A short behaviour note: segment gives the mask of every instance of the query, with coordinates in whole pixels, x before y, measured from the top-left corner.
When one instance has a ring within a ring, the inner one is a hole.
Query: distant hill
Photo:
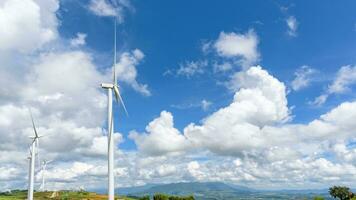
[[[199,200],[216,200],[220,200],[257,199],[271,200],[274,199],[281,199],[285,200],[292,199],[309,199],[320,194],[329,200],[326,190],[291,190],[269,191],[256,190],[251,188],[231,184],[227,184],[220,182],[182,182],[180,183],[175,183],[155,185],[148,185],[136,187],[125,188],[121,188],[117,189],[118,194],[132,196],[137,196],[152,195],[158,193],[163,193],[171,195],[177,195],[181,196],[190,195],[194,195],[195,198]]]
[[[184,182],[180,183],[174,183],[158,185],[143,186],[139,187],[125,188],[118,189],[119,194],[128,195],[139,196],[148,195],[152,195],[156,193],[163,193],[173,195],[193,195],[199,199],[206,199],[202,197],[210,197],[210,196],[214,197],[218,195],[219,197],[226,196],[235,196],[242,193],[249,193],[255,190],[246,187],[240,186],[234,186],[219,182]]]
[[[190,182],[188,183],[174,183],[154,186],[150,188],[143,191],[145,193],[150,193],[148,194],[157,193],[164,193],[176,195],[183,195],[200,193],[213,192],[211,191],[218,192],[244,192],[251,191],[247,188],[242,188],[242,187],[238,189],[221,182]]]
[[[160,184],[145,184],[147,185],[139,186],[131,187],[127,187],[117,188],[115,191],[116,193],[126,195],[131,194],[135,194],[140,193],[151,188],[155,186],[157,186]],[[107,190],[104,190],[104,194],[106,191]]]

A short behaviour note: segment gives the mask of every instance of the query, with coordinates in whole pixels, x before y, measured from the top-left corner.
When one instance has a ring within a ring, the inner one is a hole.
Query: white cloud
[[[291,84],[293,90],[296,91],[308,87],[310,83],[312,80],[312,74],[313,76],[316,72],[316,70],[308,66],[304,65],[297,69],[295,73],[294,72],[295,78]]]
[[[258,37],[253,30],[249,30],[246,34],[241,34],[232,32],[230,33],[221,32],[218,39],[215,42],[213,46],[218,54],[220,56],[228,58],[233,58],[237,59],[240,64],[246,68],[258,62],[260,58],[260,55],[257,48],[259,41]]]
[[[234,101],[227,107],[223,108],[204,119],[202,126],[191,124],[184,129],[184,134],[191,142],[197,146],[202,146],[209,149],[214,152],[225,154],[239,152],[243,149],[248,149],[255,148],[263,144],[263,140],[259,128],[264,126],[283,121],[288,118],[289,110],[288,110],[284,83],[280,82],[259,67],[253,67],[245,72],[239,72],[235,74],[234,83],[237,90],[239,88],[234,97]],[[218,133],[219,137],[214,137]]]
[[[132,9],[131,5],[130,5],[129,1],[125,0],[111,0],[113,1],[105,0],[90,0],[89,6],[89,10],[95,14],[96,15],[104,17],[116,17],[119,21],[117,22],[122,23],[124,20],[124,13],[125,9]]]
[[[233,68],[232,64],[228,62],[225,62],[220,64],[218,63],[214,63],[213,68],[213,69],[215,73],[220,72],[226,72],[232,70]]]
[[[167,153],[178,153],[184,151],[188,148],[188,144],[187,144],[184,136],[174,127],[172,114],[166,111],[162,111],[159,117],[155,119],[151,122],[149,124],[146,128],[147,133],[140,134],[134,131],[130,133],[129,138],[134,140],[139,149],[144,153],[154,155],[159,155]]]
[[[184,129],[184,136],[180,134],[178,130],[174,129],[171,114],[162,113],[160,117],[151,122],[149,126],[163,120],[163,117],[171,123],[163,123],[168,125],[169,129],[174,130],[174,134],[168,138],[173,138],[174,135],[179,138],[176,151],[185,150],[185,143],[190,142],[198,147],[202,146],[207,148],[214,152],[229,153],[237,152],[242,149],[249,148],[254,148],[258,146],[263,142],[260,136],[259,127],[282,121],[288,119],[289,110],[288,110],[284,84],[273,77],[260,67],[253,67],[246,71],[235,73],[235,85],[237,89],[240,88],[235,94],[233,103],[227,107],[221,109],[205,119],[202,126],[191,124]],[[161,148],[166,145],[159,143],[164,141],[172,147],[175,147],[170,140],[165,140],[163,136],[168,136],[170,131],[162,130],[162,133],[155,132],[148,135],[139,136],[137,133],[134,138],[139,147],[145,145],[147,149],[142,148],[140,149],[149,153],[151,148],[155,149],[159,147]],[[164,153],[164,149],[161,149],[160,153]],[[169,148],[167,148],[168,152],[173,151]],[[219,137],[214,136],[219,132]],[[160,142],[157,144],[154,142]]]
[[[349,86],[356,83],[356,66],[352,66],[348,65],[346,66],[342,66],[339,70],[337,74],[335,79],[331,85],[329,85],[328,90],[330,94],[333,93],[343,93],[349,91]]]
[[[117,11],[110,3],[105,0],[91,0],[90,2],[89,9],[97,15],[102,16],[117,16]]]
[[[336,76],[331,85],[328,86],[327,91],[323,94],[317,97],[316,98],[312,103],[312,104],[316,105],[320,105],[324,104],[329,96],[333,94],[342,94],[347,92],[350,91],[350,86],[356,83],[356,66],[352,66],[348,65],[346,66],[342,66],[337,73]]]
[[[200,171],[200,164],[196,161],[192,161],[187,164],[187,170],[192,177],[197,180],[202,180],[204,175],[206,175],[206,174]]]
[[[29,0],[6,0],[1,2],[0,7],[0,26],[2,27],[0,30],[0,50],[13,50],[21,52],[29,52],[39,48],[43,45],[57,38],[57,28],[58,22],[55,13],[59,7],[59,2],[56,0],[41,1]]]
[[[208,110],[212,104],[213,103],[207,100],[203,99],[201,102],[201,106],[204,111]]]
[[[180,64],[180,68],[177,71],[177,75],[182,75],[188,77],[190,77],[197,74],[203,74],[205,71],[205,69],[208,65],[208,61],[206,60],[202,60],[204,61],[187,61],[183,64]]]
[[[0,175],[0,180],[9,181],[10,181],[14,178],[16,178],[19,173],[19,169],[13,167],[7,168],[9,167],[0,167],[1,174]]]
[[[340,142],[336,144],[332,147],[332,149],[333,151],[341,161],[345,161],[353,163],[356,163],[356,150],[355,148],[353,149],[347,147],[344,142]]]
[[[144,54],[138,49],[136,49],[130,52],[125,52],[121,54],[120,58],[118,63],[116,63],[116,70],[118,81],[121,81],[126,83],[132,87],[135,90],[146,96],[150,96],[151,92],[149,91],[148,86],[147,84],[141,84],[137,82],[137,72],[136,65],[137,65],[143,60],[144,56]],[[109,71],[108,74],[111,74],[111,71]]]
[[[309,104],[314,105],[320,106],[321,105],[325,103],[329,95],[328,94],[324,94],[322,95],[321,95],[315,98],[314,101],[310,102],[309,103]]]
[[[73,46],[75,47],[85,45],[86,43],[85,38],[86,40],[87,35],[83,33],[77,33],[76,37],[72,39],[71,39],[70,43],[72,47]]]
[[[140,153],[155,156],[169,155],[176,159],[191,158],[187,160],[180,160],[179,163],[186,163],[186,171],[184,176],[187,180],[210,181],[225,181],[248,185],[259,188],[283,188],[287,187],[291,188],[310,187],[324,187],[334,183],[353,184],[356,180],[355,166],[352,164],[355,160],[355,152],[353,148],[345,146],[353,139],[353,131],[356,127],[354,120],[356,112],[356,102],[345,102],[318,118],[306,124],[285,123],[289,116],[289,110],[287,106],[286,89],[283,84],[260,67],[252,67],[248,70],[236,73],[235,78],[236,92],[232,103],[203,119],[201,125],[191,124],[184,128],[184,134],[173,128],[173,123],[169,123],[169,129],[173,129],[175,134],[168,139],[160,135],[158,130],[153,134],[142,135],[140,143],[146,143],[148,148],[139,148]],[[207,150],[214,153],[217,157],[210,154],[203,156],[206,160],[199,162],[195,160],[197,152],[203,152]],[[164,146],[169,143],[174,150],[168,148],[160,149],[159,154],[152,153],[152,149]],[[326,153],[331,156],[330,160],[323,157]],[[168,163],[159,157],[158,163]],[[161,120],[162,116],[152,121],[155,122]],[[178,148],[189,144],[189,148]],[[168,133],[163,128],[161,134]],[[172,151],[180,153],[172,156]],[[175,177],[183,175],[175,172]],[[139,144],[137,138],[132,138]],[[180,136],[177,140],[172,138]]]
[[[203,42],[201,48],[202,52],[205,54],[207,54],[211,49],[212,42],[210,41],[208,42]]]
[[[204,111],[207,111],[210,107],[212,104],[212,102],[205,99],[202,100],[198,102],[190,103],[184,103],[175,105],[175,104],[170,106],[177,109],[185,110],[183,109],[200,108]]]
[[[286,22],[288,29],[287,33],[289,36],[296,37],[297,35],[297,31],[299,23],[298,23],[297,19],[293,16],[289,16],[286,20]]]
[[[175,173],[176,173],[177,169],[175,165],[172,165],[168,164],[170,165],[164,164],[166,165],[162,165],[158,167],[157,172],[159,176],[166,176],[171,175]]]

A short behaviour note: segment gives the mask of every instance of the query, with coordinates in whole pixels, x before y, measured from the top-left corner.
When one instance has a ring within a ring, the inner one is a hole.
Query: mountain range
[[[180,183],[158,184],[150,184],[136,187],[120,188],[116,190],[117,193],[129,196],[138,196],[151,195],[158,193],[163,193],[173,195],[193,195],[196,199],[201,200],[220,199],[229,200],[233,200],[244,199],[244,200],[261,199],[311,199],[315,196],[322,196],[326,199],[332,199],[328,197],[328,189],[318,190],[284,190],[274,191],[258,190],[247,187],[219,182],[182,182]]]

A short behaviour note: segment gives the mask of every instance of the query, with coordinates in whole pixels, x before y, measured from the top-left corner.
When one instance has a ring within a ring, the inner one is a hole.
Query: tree
[[[339,198],[341,200],[347,200],[351,198],[349,198],[350,190],[348,187],[340,186],[334,186],[330,188],[329,187],[329,192],[332,197],[335,198]]]

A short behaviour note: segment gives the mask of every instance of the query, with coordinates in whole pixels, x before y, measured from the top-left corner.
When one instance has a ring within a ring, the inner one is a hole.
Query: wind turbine
[[[45,188],[45,175],[47,164],[51,163],[53,160],[47,161],[48,160],[43,160],[42,165],[41,176],[42,174],[42,182],[41,187],[40,187],[42,191],[46,191]]]
[[[37,147],[38,149],[39,142],[38,142],[40,137],[37,132],[34,122],[31,110],[29,110],[33,128],[34,132],[34,136],[29,138],[33,139],[32,140],[32,142],[30,150],[30,161],[29,176],[28,191],[27,200],[33,200],[34,184],[34,178],[35,166],[35,162],[36,154],[38,154]]]
[[[116,20],[115,18],[114,30],[115,28],[114,35],[115,35],[114,40],[114,53],[113,74],[113,83],[102,83],[101,86],[102,88],[107,89],[108,93],[108,199],[110,200],[114,200],[114,195],[115,197],[114,190],[115,185],[114,182],[114,144],[115,146],[113,134],[114,130],[114,125],[112,107],[112,92],[114,91],[115,98],[118,103],[120,101],[127,115],[127,111],[119,90],[119,86],[117,85],[117,81],[115,68],[116,62]]]

